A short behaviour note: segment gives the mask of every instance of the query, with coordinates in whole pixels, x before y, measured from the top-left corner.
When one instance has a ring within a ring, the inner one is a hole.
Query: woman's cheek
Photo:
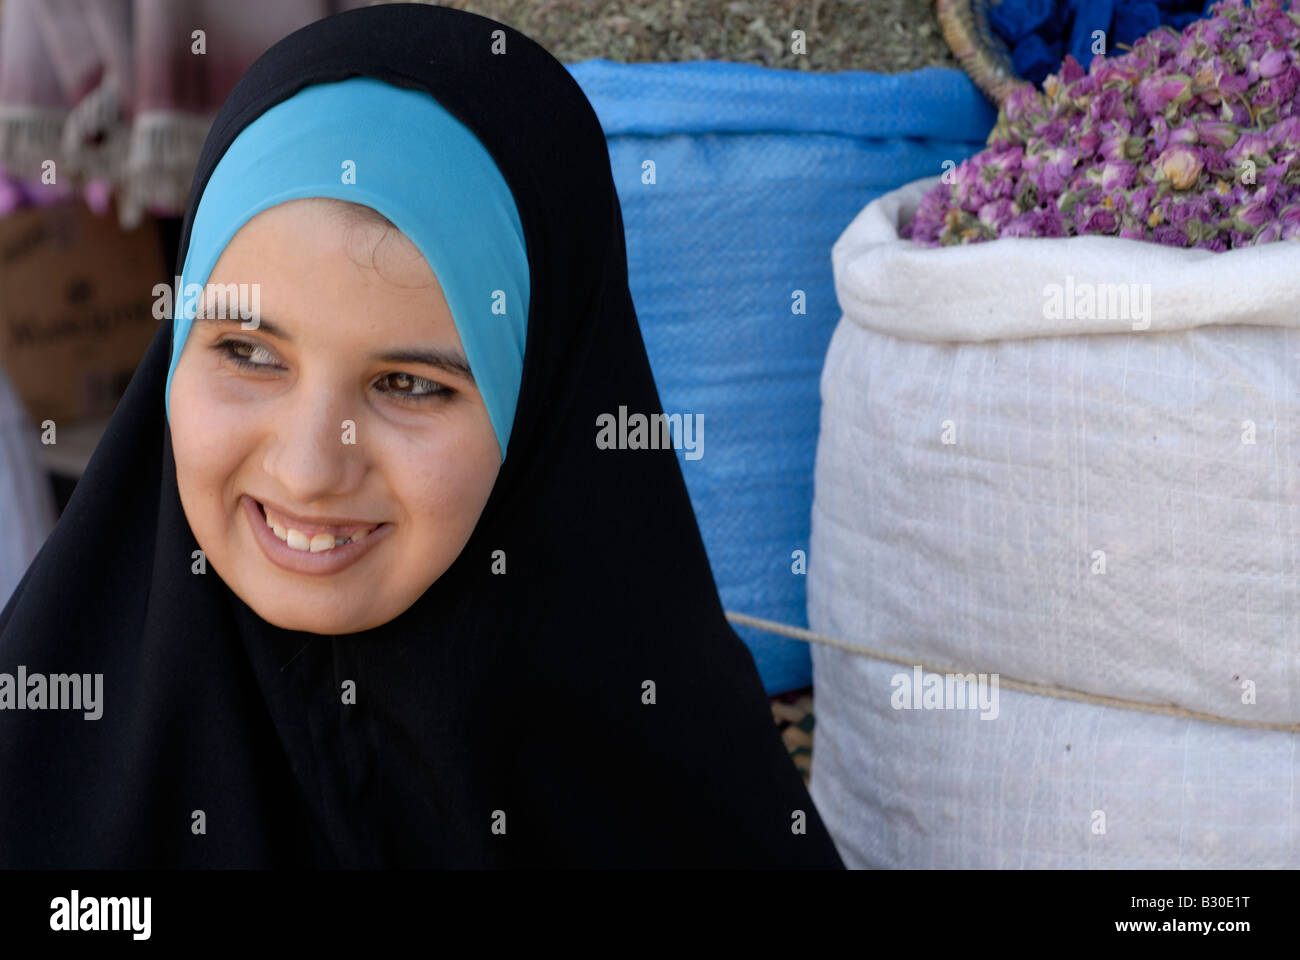
[[[223,372],[219,372],[206,379],[204,390],[213,409],[231,416],[244,416],[247,408],[272,403],[275,396],[275,383],[236,376]]]
[[[247,450],[254,446],[260,429],[261,415],[251,415],[249,404],[230,402],[224,387],[214,389],[209,382],[181,376],[179,369],[174,380],[171,402],[171,435],[178,473],[198,482],[218,481],[247,455]]]
[[[460,416],[443,422],[423,432],[419,443],[412,443],[409,435],[385,449],[378,462],[386,464],[405,464],[405,468],[390,472],[385,481],[426,537],[436,537],[441,550],[457,554],[470,535],[487,500],[499,470],[499,455],[494,433],[483,434],[483,426],[471,417]],[[422,470],[408,469],[413,464],[422,464]]]

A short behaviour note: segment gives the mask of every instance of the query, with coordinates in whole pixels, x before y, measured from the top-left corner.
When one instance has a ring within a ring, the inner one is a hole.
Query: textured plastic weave
[[[844,318],[833,336],[824,368],[808,595],[811,629],[947,670],[991,674],[1150,704],[1168,704],[1245,723],[1300,724],[1300,338],[1295,244],[1277,243],[1218,254],[1111,237],[1014,238],[932,250],[897,238],[933,178],[881,196],[857,217],[832,250]],[[893,678],[907,669],[819,645],[813,652],[817,720],[810,794],[850,867],[1296,869],[1300,859],[1295,802],[1300,771],[1297,734],[1000,690],[997,716],[962,709],[909,710],[893,703]],[[1134,279],[1151,287],[1147,317],[1048,318],[1044,291],[1069,277],[1082,287]]]

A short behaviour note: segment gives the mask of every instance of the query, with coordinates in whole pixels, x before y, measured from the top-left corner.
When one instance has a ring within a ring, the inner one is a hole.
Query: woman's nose
[[[271,415],[275,418],[263,463],[264,471],[277,482],[285,497],[292,497],[300,507],[349,491],[364,471],[364,456],[355,418],[355,405],[347,401],[344,393],[324,386],[299,384],[286,396]]]

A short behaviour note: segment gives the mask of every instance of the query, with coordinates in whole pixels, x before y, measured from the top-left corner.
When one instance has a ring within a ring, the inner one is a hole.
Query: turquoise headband
[[[505,459],[522,377],[531,280],[522,226],[511,191],[492,158],[474,134],[427,92],[404,89],[365,76],[310,86],[266,111],[241,131],[212,171],[194,218],[174,308],[172,353],[164,400],[169,421],[171,381],[200,300],[186,293],[193,284],[204,285],[224,249],[242,226],[260,211],[293,199],[325,196],[372,207],[390,220],[418,247],[438,279]],[[355,183],[344,182],[350,170]]]

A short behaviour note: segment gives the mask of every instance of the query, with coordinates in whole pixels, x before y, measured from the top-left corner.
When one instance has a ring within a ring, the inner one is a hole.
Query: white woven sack
[[[810,629],[946,670],[953,668],[1252,722],[1300,724],[1300,245],[1285,242],[1218,254],[1107,237],[1009,239],[955,248],[927,249],[897,236],[934,177],[881,196],[857,216],[832,249],[841,316],[824,367],[808,576]],[[895,709],[906,668],[814,644],[815,734],[811,794],[851,867],[1300,867],[1300,765],[1295,734],[999,690],[996,718],[971,709]],[[1133,283],[1128,305],[1113,292]]]

